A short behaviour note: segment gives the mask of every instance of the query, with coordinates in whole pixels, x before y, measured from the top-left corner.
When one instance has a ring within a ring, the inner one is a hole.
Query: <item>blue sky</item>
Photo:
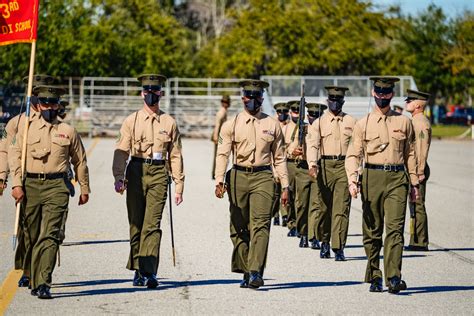
[[[454,17],[461,14],[467,9],[474,11],[474,0],[370,0],[375,5],[392,5],[397,4],[401,7],[403,14],[409,14],[416,15],[420,11],[422,11],[428,7],[432,3],[442,8],[445,14],[449,17]]]

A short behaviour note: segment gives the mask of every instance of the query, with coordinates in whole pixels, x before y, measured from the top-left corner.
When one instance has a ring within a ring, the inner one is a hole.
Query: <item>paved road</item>
[[[0,201],[0,283],[4,282],[0,294],[0,311],[8,305],[7,315],[25,314],[139,314],[157,312],[168,314],[335,314],[343,313],[360,314],[415,314],[472,314],[474,302],[473,178],[473,142],[433,142],[429,161],[432,171],[427,193],[431,244],[431,251],[424,253],[404,253],[403,276],[410,288],[402,295],[368,293],[368,285],[363,283],[366,260],[362,245],[360,199],[353,202],[347,251],[348,261],[342,263],[331,260],[320,260],[317,251],[298,248],[298,239],[286,237],[286,228],[272,227],[270,248],[264,287],[257,291],[239,288],[240,275],[230,273],[231,242],[229,238],[227,201],[214,199],[213,184],[210,178],[210,157],[212,150],[210,142],[202,140],[184,140],[184,148],[186,175],[185,202],[174,210],[175,234],[177,253],[177,267],[172,266],[168,214],[163,221],[162,259],[159,270],[160,286],[154,291],[131,286],[132,273],[125,269],[128,252],[128,228],[124,197],[113,193],[111,162],[114,140],[101,139],[89,155],[89,162],[93,192],[89,204],[77,207],[77,197],[71,200],[65,245],[61,249],[62,266],[55,270],[52,292],[55,297],[53,301],[43,301],[31,296],[27,290],[11,288],[15,280],[8,276],[12,269],[11,230],[13,223],[12,199],[5,195]],[[86,146],[90,146],[94,143],[88,140]]]

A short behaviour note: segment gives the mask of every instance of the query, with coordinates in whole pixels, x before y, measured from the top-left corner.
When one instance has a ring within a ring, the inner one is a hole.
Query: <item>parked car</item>
[[[464,125],[468,125],[473,123],[474,115],[473,108],[471,107],[454,106],[451,111],[447,112],[443,123],[445,124]]]

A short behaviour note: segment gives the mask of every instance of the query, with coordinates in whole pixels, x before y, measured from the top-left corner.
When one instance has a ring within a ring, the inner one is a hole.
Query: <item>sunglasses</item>
[[[244,96],[251,99],[259,98],[263,97],[263,93],[262,91],[248,90],[244,90],[243,93]]]
[[[59,98],[47,97],[42,97],[38,98],[39,103],[43,105],[59,105],[60,102]]]
[[[308,116],[315,117],[319,115],[319,112],[311,111],[309,111],[307,112]]]
[[[275,111],[279,114],[283,114],[281,113],[288,114],[289,112],[289,110],[285,109],[281,110],[279,110]]]
[[[291,111],[295,113],[299,113],[299,107],[293,108],[292,106]]]
[[[412,102],[413,101],[417,100],[413,98],[406,98],[405,100],[405,104],[406,102],[407,104]]]

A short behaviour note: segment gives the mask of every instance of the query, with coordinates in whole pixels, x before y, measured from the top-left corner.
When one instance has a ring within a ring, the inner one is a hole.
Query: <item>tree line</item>
[[[262,75],[350,75],[393,74],[414,76],[419,89],[440,97],[447,97],[449,102],[472,104],[474,61],[474,13],[468,10],[453,18],[447,18],[442,9],[433,5],[417,15],[403,15],[397,6],[377,7],[369,1],[353,0],[163,0],[40,0],[36,69],[36,73],[46,73],[57,76],[110,76],[127,77],[146,72],[158,72],[171,77],[258,77]],[[3,85],[19,79],[27,73],[30,46],[25,44],[0,47],[0,81]]]

